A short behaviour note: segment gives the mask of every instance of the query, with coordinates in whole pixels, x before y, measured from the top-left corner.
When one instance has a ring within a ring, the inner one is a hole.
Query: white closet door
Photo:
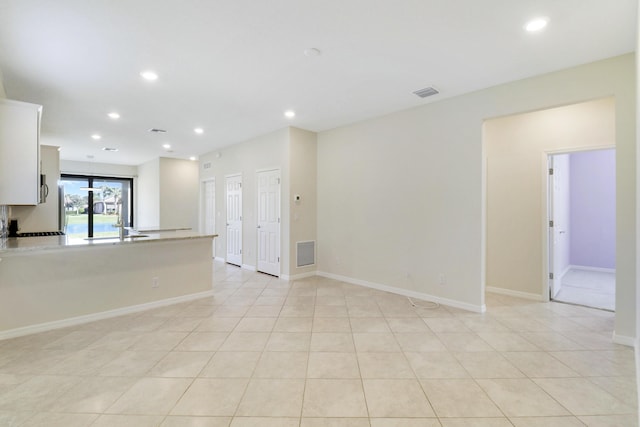
[[[277,276],[280,275],[280,170],[257,172],[258,192],[258,222],[257,227],[258,249],[258,255],[257,270],[266,273]]]
[[[226,232],[226,262],[232,264],[242,266],[242,175],[226,176],[226,205],[227,209]]]

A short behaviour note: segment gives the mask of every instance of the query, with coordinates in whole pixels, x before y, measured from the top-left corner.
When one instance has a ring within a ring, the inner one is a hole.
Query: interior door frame
[[[278,206],[278,216],[281,220],[278,224],[277,242],[279,259],[278,264],[278,277],[280,277],[282,273],[282,247],[281,243],[282,223],[282,170],[278,167],[257,169],[255,173],[256,185],[256,206],[255,210],[257,214],[256,217],[256,230],[258,225],[259,215],[259,174],[266,172],[273,172],[277,171],[279,175],[279,182],[278,191],[279,195]],[[260,257],[259,251],[260,249],[258,232],[256,231],[256,270],[258,271],[258,264]]]
[[[542,297],[544,302],[550,301],[550,280],[549,276],[551,268],[550,263],[550,257],[552,254],[549,226],[551,208],[549,199],[553,196],[550,192],[550,179],[548,171],[551,157],[555,155],[564,154],[568,154],[591,151],[596,151],[610,149],[616,149],[616,144],[606,144],[608,145],[569,148],[556,150],[544,150],[541,157],[541,166],[542,188],[546,190],[541,193],[541,203],[542,209],[541,213],[542,223],[541,231],[542,235],[542,259],[543,263],[542,268],[543,272],[541,288],[542,288]]]

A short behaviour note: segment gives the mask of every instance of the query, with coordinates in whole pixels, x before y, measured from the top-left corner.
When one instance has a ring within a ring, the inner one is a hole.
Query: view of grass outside
[[[84,214],[78,214],[74,212],[66,212],[66,218],[67,230],[66,234],[70,237],[75,238],[86,238],[88,234],[88,215]],[[118,236],[118,230],[112,225],[117,223],[119,217],[115,214],[94,214],[93,218],[94,222],[94,237]]]

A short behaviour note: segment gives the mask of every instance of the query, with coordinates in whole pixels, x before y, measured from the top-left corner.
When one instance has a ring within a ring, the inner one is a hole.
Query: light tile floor
[[[414,308],[406,298],[319,277],[289,282],[215,262],[215,297],[0,342],[0,426],[233,427],[436,427],[638,426],[634,355],[632,349],[611,343],[614,313],[558,303],[540,303],[488,294],[486,314],[478,314],[442,306],[436,309]]]

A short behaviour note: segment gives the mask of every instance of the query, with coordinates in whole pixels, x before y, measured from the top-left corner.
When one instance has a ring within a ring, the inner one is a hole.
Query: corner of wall
[[[296,267],[297,247],[297,242],[306,241],[316,241],[316,258],[317,256],[317,133],[294,127],[289,127],[289,166],[290,180],[289,191],[284,193],[288,200],[286,205],[290,211],[289,232],[289,268],[285,276],[296,278],[315,273],[318,263],[310,266]]]

